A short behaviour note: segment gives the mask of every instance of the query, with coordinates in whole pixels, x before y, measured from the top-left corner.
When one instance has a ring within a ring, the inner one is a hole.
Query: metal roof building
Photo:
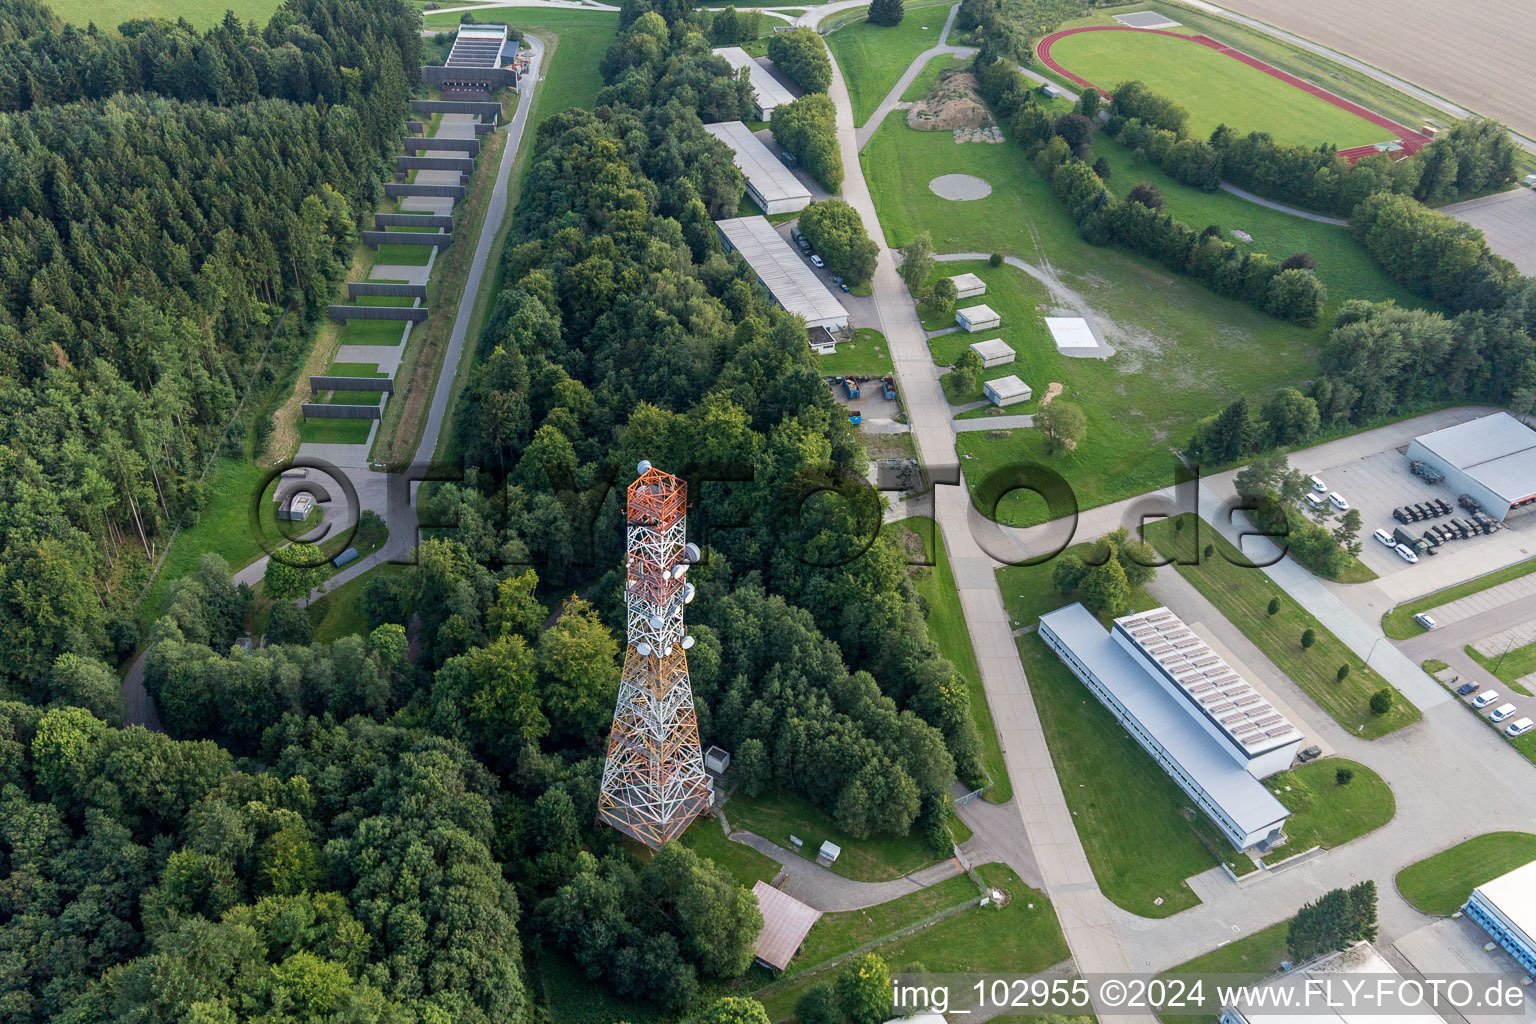
[[[1043,640],[1239,850],[1277,841],[1289,812],[1202,723],[1190,702],[1174,695],[1162,679],[1134,657],[1131,643],[1117,634],[1112,637],[1080,603],[1042,615],[1038,629]]]
[[[1466,915],[1481,926],[1529,972],[1536,973],[1536,860],[1496,878],[1474,889],[1465,906]]]
[[[717,221],[716,226],[726,251],[739,251],[777,305],[804,318],[807,328],[824,327],[832,331],[846,330],[849,316],[841,303],[788,241],[779,234],[764,216],[753,216]]]
[[[734,152],[733,162],[745,177],[747,193],[766,214],[773,215],[801,210],[811,202],[811,193],[742,121],[728,121],[704,125],[706,131],[730,147]]]
[[[774,969],[782,970],[787,966],[822,913],[759,879],[753,889],[764,923],[754,948],[755,958]]]
[[[964,273],[950,277],[957,290],[957,298],[962,299],[977,297],[986,294],[986,284],[980,277],[973,273]]]
[[[955,321],[960,327],[968,332],[995,328],[1001,325],[1001,316],[989,306],[984,303],[962,309],[955,310]]]
[[[979,342],[971,343],[968,347],[980,357],[984,368],[989,368],[1014,362],[1016,357],[1014,349],[1003,342],[1001,338],[994,338]]]
[[[421,68],[423,82],[443,88],[446,97],[466,93],[486,93],[504,85],[517,86],[516,70],[502,67],[502,58],[508,39],[508,28],[503,24],[459,25],[453,45],[443,66],[426,65]]]
[[[1536,508],[1536,432],[1508,413],[1499,412],[1414,438],[1408,447],[1407,456],[1410,460],[1421,460],[1445,475],[1448,486],[1460,493],[1469,494],[1481,503],[1485,512],[1502,522],[1513,509]]]
[[[1016,375],[1007,376],[984,382],[983,391],[986,398],[998,407],[1029,400],[1032,396],[1032,390],[1029,385]]]
[[[748,79],[754,95],[754,107],[758,120],[770,120],[774,108],[791,103],[796,97],[787,87],[776,79],[768,70],[741,47],[722,47],[711,50],[715,54],[722,57],[736,70],[744,68],[748,71]]]

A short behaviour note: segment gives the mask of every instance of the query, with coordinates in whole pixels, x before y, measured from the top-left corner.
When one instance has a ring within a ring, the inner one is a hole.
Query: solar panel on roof
[[[1262,728],[1268,728],[1285,721],[1284,717],[1274,713],[1273,715],[1262,718],[1257,721],[1257,725]]]
[[[1262,701],[1262,698],[1256,693],[1250,693],[1234,698],[1234,703],[1240,706],[1245,707],[1254,703]]]
[[[1293,731],[1293,727],[1288,726],[1275,728],[1267,731],[1264,736],[1272,738],[1286,735]]]

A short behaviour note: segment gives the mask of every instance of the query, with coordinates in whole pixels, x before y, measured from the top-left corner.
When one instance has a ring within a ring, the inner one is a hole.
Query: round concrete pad
[[[992,186],[982,178],[966,174],[947,174],[934,178],[929,184],[930,190],[940,197],[948,200],[961,201],[977,200],[987,197],[992,192]]]

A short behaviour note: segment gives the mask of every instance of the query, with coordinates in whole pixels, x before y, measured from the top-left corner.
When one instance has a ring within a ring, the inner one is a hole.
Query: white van
[[[1416,553],[1413,549],[1404,544],[1397,544],[1394,549],[1400,558],[1411,564],[1417,563],[1419,559]]]
[[[1324,507],[1325,503],[1325,499],[1319,493],[1313,492],[1305,494],[1305,499],[1308,505],[1315,509],[1320,509]]]
[[[1418,613],[1413,616],[1416,623],[1426,630],[1434,630],[1437,626],[1437,622],[1433,617],[1426,613]]]
[[[1483,708],[1498,700],[1500,696],[1496,690],[1489,689],[1483,691],[1473,698],[1471,702],[1472,706],[1479,709]]]
[[[1397,542],[1392,534],[1383,529],[1376,529],[1374,532],[1374,538],[1380,543],[1390,548],[1396,548]]]
[[[1513,703],[1506,703],[1501,705],[1489,715],[1489,721],[1496,723],[1501,722],[1515,714],[1517,709]]]
[[[1318,476],[1312,474],[1309,478],[1313,492],[1322,493],[1329,490],[1323,480]]]
[[[1350,508],[1348,501],[1338,492],[1334,491],[1329,493],[1328,500],[1335,508],[1342,512],[1347,512]]]
[[[1532,730],[1536,725],[1530,717],[1522,717],[1506,727],[1504,731],[1505,735],[1511,738],[1516,738]]]

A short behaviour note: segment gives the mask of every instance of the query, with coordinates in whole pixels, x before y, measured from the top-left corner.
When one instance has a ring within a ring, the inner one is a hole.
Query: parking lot
[[[858,411],[862,418],[861,429],[875,433],[893,433],[904,432],[909,429],[907,425],[896,422],[894,417],[900,410],[899,400],[885,399],[881,379],[877,377],[855,378],[860,384],[860,397],[849,398],[840,378],[828,378],[833,398],[849,412]]]
[[[1377,528],[1391,532],[1400,526],[1418,537],[1432,525],[1470,516],[1456,504],[1458,495],[1445,484],[1433,485],[1410,473],[1408,459],[1396,448],[1317,472],[1329,490],[1340,493],[1361,513],[1363,549],[1359,559],[1380,577],[1376,585],[1396,604],[1465,581],[1531,556],[1536,549],[1536,513],[1518,513],[1510,517],[1505,527],[1491,534],[1452,540],[1440,545],[1435,554],[1421,556],[1417,564],[1408,563],[1371,536]],[[1452,515],[1404,525],[1391,516],[1395,507],[1441,498],[1452,505]]]

